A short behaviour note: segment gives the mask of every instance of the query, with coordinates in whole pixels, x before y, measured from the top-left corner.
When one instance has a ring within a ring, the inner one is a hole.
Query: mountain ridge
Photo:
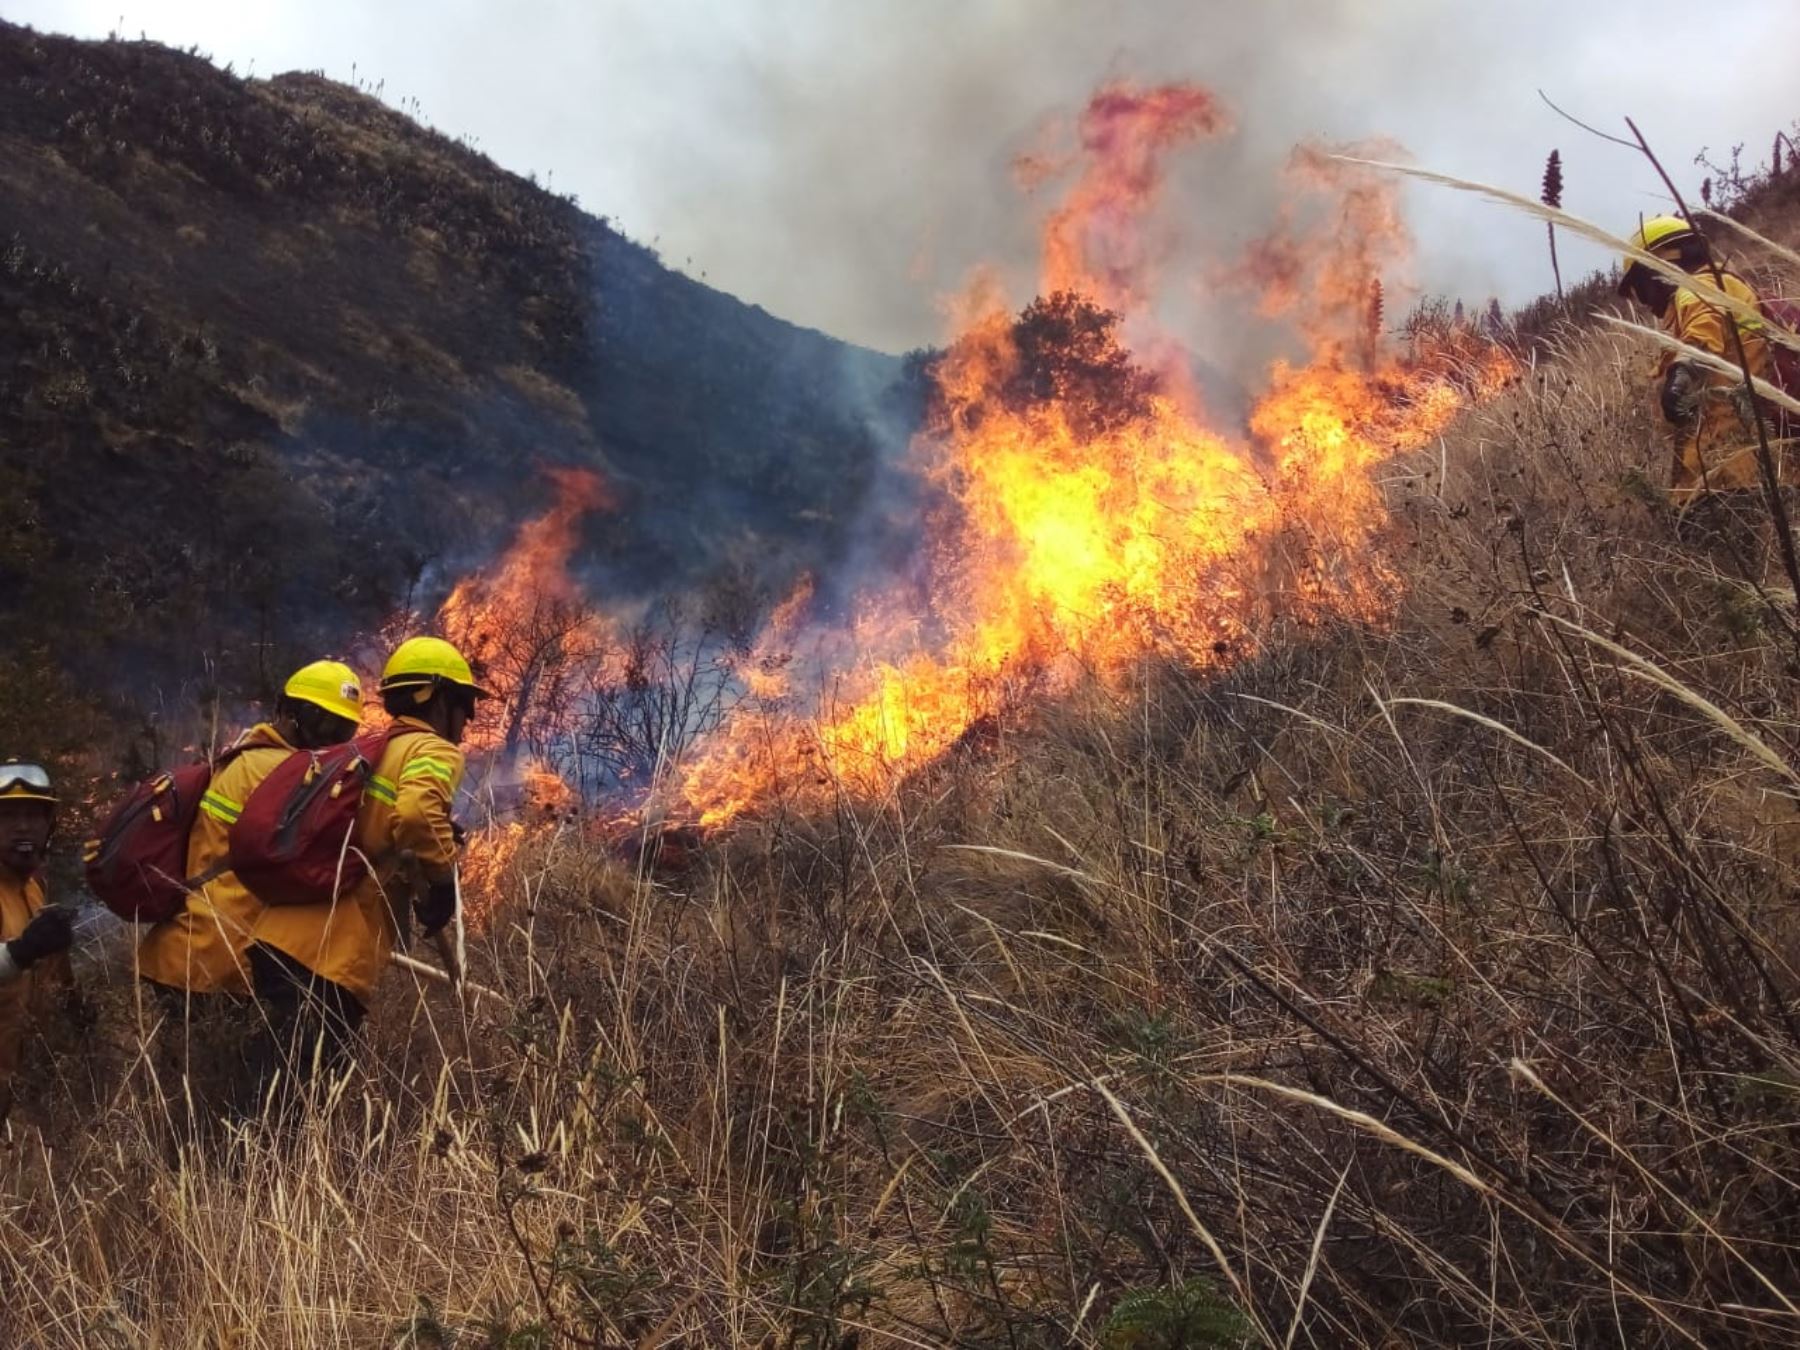
[[[902,363],[787,322],[676,271],[599,218],[360,92],[304,72],[253,81],[152,42],[79,41],[0,23],[0,168],[10,184],[0,222],[0,448],[22,487],[0,509],[0,617],[42,640],[75,688],[107,687],[109,670],[159,682],[205,664],[220,687],[263,694],[277,670],[414,592],[422,576],[479,562],[545,497],[531,466],[569,463],[602,471],[621,504],[589,527],[584,554],[606,590],[636,596],[694,584],[722,568],[774,587],[846,545],[882,445],[903,434],[884,398]]]

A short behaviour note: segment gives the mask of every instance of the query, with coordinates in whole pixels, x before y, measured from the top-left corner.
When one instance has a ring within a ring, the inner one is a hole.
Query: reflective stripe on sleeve
[[[209,790],[204,793],[199,807],[208,814],[228,825],[236,822],[244,809],[241,804],[213,790]]]
[[[447,784],[454,785],[456,776],[454,770],[448,765],[436,760],[421,757],[408,762],[402,774],[403,781],[423,774],[435,777]]]
[[[366,784],[368,793],[383,802],[391,805],[397,803],[397,787],[393,781],[379,775],[372,775]]]

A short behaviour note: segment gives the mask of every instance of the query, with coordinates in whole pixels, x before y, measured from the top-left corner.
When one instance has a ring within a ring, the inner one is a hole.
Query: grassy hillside
[[[434,568],[484,556],[543,495],[534,464],[585,464],[604,470],[622,499],[617,519],[592,527],[589,554],[615,593],[683,584],[732,566],[777,583],[839,547],[867,484],[877,437],[868,420],[899,363],[792,326],[661,266],[655,255],[576,207],[357,92],[308,74],[249,81],[157,44],[80,42],[0,27],[0,437],[9,483],[0,501],[0,619],[72,679],[52,681],[38,658],[16,663],[53,703],[74,688],[136,705],[194,699],[169,673],[201,669],[230,695],[259,693],[296,656],[381,616]],[[29,725],[0,715],[0,740],[31,753],[48,752]]]
[[[99,1030],[22,1117],[43,1124],[0,1157],[0,1259],[11,1338],[50,1345],[775,1346],[1788,1346],[1800,1317],[1800,1016],[1794,594],[1737,569],[1759,546],[1756,517],[1677,528],[1656,492],[1668,455],[1642,383],[1648,352],[1591,328],[1560,327],[1521,383],[1386,478],[1404,600],[1390,626],[1275,633],[1262,657],[1212,681],[1152,667],[1121,698],[1092,689],[833,819],[749,821],[674,872],[634,869],[569,820],[522,851],[478,943],[477,976],[506,995],[460,1018],[438,990],[389,981],[365,1080],[290,1135],[188,1140],[161,1052],[138,1056],[141,1010],[124,989],[96,996]],[[227,1055],[241,1028],[205,1029],[199,1059]]]
[[[1256,658],[1208,678],[1158,663],[969,735],[936,766],[814,819],[771,812],[660,853],[581,816],[541,813],[471,940],[475,979],[499,995],[460,1010],[439,985],[387,979],[357,1077],[290,1128],[191,1126],[180,1071],[209,1087],[235,1067],[254,1014],[234,1009],[178,1036],[129,982],[95,972],[74,1017],[49,1019],[0,1150],[0,1345],[851,1347],[1791,1347],[1800,1337],[1800,726],[1800,613],[1755,500],[1675,521],[1662,498],[1670,455],[1633,339],[1543,306],[1521,326],[1521,380],[1382,476],[1399,607],[1386,621],[1270,631]],[[0,139],[15,212],[0,428],[29,488],[0,498],[0,581],[35,644],[0,649],[14,730],[76,738],[93,712],[57,671],[155,672],[177,639],[248,687],[294,614],[376,611],[424,567],[498,531],[531,496],[528,457],[606,465],[634,507],[592,541],[685,576],[731,560],[746,519],[761,553],[822,549],[855,508],[857,458],[834,459],[843,362],[880,385],[888,368],[676,278],[602,226],[349,92],[305,78],[251,85],[157,48],[63,44],[1,29]],[[1734,206],[1782,243],[1800,241],[1795,175],[1743,183]],[[1771,258],[1744,258],[1756,275],[1800,280]]]

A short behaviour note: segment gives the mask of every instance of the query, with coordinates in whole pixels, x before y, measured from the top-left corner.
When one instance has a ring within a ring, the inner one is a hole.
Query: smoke
[[[1694,152],[1760,144],[1798,114],[1791,76],[1800,12],[1791,0],[1740,0],[1712,44],[1718,59],[1696,78],[1687,55],[1701,28],[1690,0],[1525,0],[1487,6],[1410,0],[770,0],[750,6],[707,0],[519,0],[499,24],[487,8],[400,0],[374,8],[353,0],[276,0],[252,7],[215,0],[12,0],[12,19],[94,37],[116,28],[206,50],[262,75],[298,67],[361,80],[521,172],[535,171],[659,249],[669,262],[787,318],[893,353],[942,339],[946,326],[935,305],[979,264],[994,263],[1021,303],[1034,286],[1040,221],[1021,207],[1010,169],[1108,78],[1195,82],[1219,94],[1238,129],[1183,165],[1171,187],[1195,280],[1181,328],[1191,347],[1215,351],[1234,341],[1234,316],[1214,316],[1199,289],[1209,259],[1232,259],[1271,222],[1282,164],[1296,143],[1393,137],[1423,162],[1484,181],[1533,186],[1549,148],[1563,151],[1570,209],[1603,220],[1632,221],[1661,197],[1654,175],[1627,152],[1579,133],[1537,101],[1539,87],[1601,126],[1634,114],[1687,186],[1698,184]],[[1541,228],[1480,203],[1409,187],[1422,288],[1520,303],[1551,286]],[[1570,269],[1604,265],[1600,251],[1571,244]]]
[[[1539,85],[1608,125],[1634,112],[1680,170],[1707,141],[1761,136],[1796,113],[1783,69],[1800,17],[1784,0],[1746,4],[1736,13],[1731,109],[1668,78],[1679,57],[1666,36],[1692,12],[1676,3],[1468,6],[1421,0],[1262,0],[1258,3],[938,4],[899,0],[844,6],[821,0],[784,0],[762,8],[767,22],[732,29],[729,66],[708,70],[701,106],[673,112],[681,153],[644,184],[646,217],[665,233],[665,251],[703,261],[713,277],[796,319],[887,350],[902,350],[943,332],[936,302],[978,265],[994,265],[1021,302],[1034,287],[1041,221],[1013,188],[1012,162],[1034,154],[1106,79],[1193,80],[1218,94],[1237,128],[1181,164],[1169,189],[1184,262],[1195,283],[1172,316],[1193,348],[1214,353],[1235,341],[1239,318],[1208,303],[1214,268],[1269,228],[1278,209],[1283,166],[1296,143],[1394,137],[1423,161],[1492,181],[1531,182],[1553,144],[1569,159],[1571,207],[1605,219],[1634,217],[1646,206],[1653,179],[1624,152],[1577,133],[1537,101]],[[1408,189],[1423,265],[1400,284],[1520,302],[1551,284],[1538,228],[1476,204]],[[751,218],[726,203],[764,202]],[[1603,265],[1604,257],[1589,249],[1576,265]]]
[[[1021,184],[1014,168],[1062,160],[1082,132],[1073,123],[1094,87],[1118,76],[1146,85],[1191,78],[1217,92],[1236,128],[1175,166],[1166,218],[1179,222],[1178,252],[1169,259],[1171,275],[1185,261],[1197,281],[1210,260],[1230,256],[1269,224],[1283,159],[1295,141],[1332,124],[1310,80],[1299,77],[1364,28],[1359,6],[1329,7],[1286,0],[1255,6],[955,6],[856,6],[853,22],[806,0],[785,0],[776,23],[745,46],[736,88],[758,91],[694,142],[692,182],[669,176],[652,185],[654,219],[684,222],[670,231],[680,246],[727,277],[786,276],[780,287],[791,315],[891,351],[936,338],[945,328],[939,304],[976,266],[991,266],[1020,303],[1038,288],[1043,216],[1060,198],[1036,174]],[[752,181],[763,199],[779,205],[776,230],[750,231],[707,206],[736,196]],[[1408,0],[1392,9],[1429,9]]]

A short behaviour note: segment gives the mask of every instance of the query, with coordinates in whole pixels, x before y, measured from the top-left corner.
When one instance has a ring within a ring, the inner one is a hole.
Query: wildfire
[[[591,606],[569,569],[586,516],[614,505],[601,476],[582,468],[543,469],[556,495],[549,510],[521,526],[510,545],[495,563],[460,580],[436,612],[436,629],[460,648],[494,696],[465,731],[464,747],[471,757],[464,785],[481,819],[466,841],[459,864],[466,910],[471,924],[480,927],[497,902],[522,846],[576,803],[576,794],[554,767],[532,753],[527,743],[566,699],[569,688],[599,671],[615,647],[610,622]],[[389,625],[395,636],[416,626],[412,615]]]
[[[1150,299],[1148,284],[1152,279],[1147,235],[1142,226],[1148,210],[1162,193],[1166,153],[1197,137],[1228,131],[1230,120],[1212,93],[1191,84],[1170,84],[1145,90],[1117,84],[1100,90],[1084,109],[1079,126],[1081,176],[1048,221],[1043,232],[1043,293],[1079,292],[1121,313],[1138,310]],[[1070,158],[1033,156],[1017,165],[1022,182],[1034,186],[1071,168]]]
[[[973,727],[1025,693],[1053,693],[1086,676],[1116,684],[1145,657],[1162,654],[1202,668],[1251,653],[1273,617],[1381,619],[1391,601],[1392,579],[1373,546],[1386,517],[1370,470],[1396,452],[1426,443],[1466,404],[1505,383],[1512,361],[1492,346],[1471,342],[1458,363],[1378,360],[1367,312],[1382,271],[1406,244],[1389,186],[1365,177],[1347,178],[1317,151],[1296,156],[1295,173],[1310,189],[1335,191],[1354,229],[1299,239],[1290,220],[1262,252],[1266,307],[1272,312],[1317,298],[1301,328],[1314,352],[1302,366],[1278,361],[1241,437],[1204,425],[1183,378],[1151,377],[1102,316],[1110,308],[1144,329],[1156,255],[1144,227],[1162,191],[1165,156],[1199,136],[1222,132],[1227,120],[1206,91],[1180,85],[1144,90],[1119,85],[1097,94],[1079,123],[1078,179],[1045,224],[1044,273],[1051,296],[1015,320],[989,283],[979,283],[964,302],[959,331],[935,372],[939,406],[912,450],[914,466],[954,500],[953,525],[936,543],[928,613],[872,595],[839,651],[854,653],[827,687],[837,701],[731,721],[688,762],[680,794],[703,823],[716,824],[777,797],[808,799],[833,790],[868,798],[954,747]],[[1039,156],[1022,168],[1034,186],[1054,175],[1059,165]],[[1152,337],[1160,366],[1168,345]]]
[[[467,836],[458,861],[466,916],[471,928],[481,930],[505,893],[508,882],[515,879],[516,863],[526,845],[552,831],[558,822],[573,813],[578,804],[577,794],[553,768],[527,756],[517,767],[516,799],[504,809],[495,809],[491,798],[498,795],[491,786],[484,792],[490,799],[485,821]],[[493,766],[504,773],[505,764]]]
[[[472,931],[482,932],[505,893],[505,886],[519,852],[534,828],[523,821],[494,821],[468,836],[460,855],[458,865],[465,921]]]
[[[468,730],[467,741],[472,750],[515,752],[533,708],[551,700],[558,691],[549,687],[604,659],[611,639],[607,621],[587,604],[581,588],[567,570],[587,515],[615,504],[600,475],[585,469],[551,467],[542,471],[556,490],[556,500],[546,513],[525,523],[497,564],[460,580],[437,613],[437,628],[465,654],[497,697]]]
[[[523,766],[522,781],[524,804],[529,811],[540,816],[552,817],[575,808],[577,804],[577,794],[554,768],[537,760],[530,760]]]
[[[743,698],[721,725],[690,749],[646,818],[717,824],[783,800],[810,806],[837,792],[872,800],[1022,704],[1092,679],[1116,688],[1151,657],[1206,669],[1253,654],[1276,619],[1382,621],[1391,610],[1395,579],[1378,549],[1387,514],[1372,470],[1394,454],[1429,442],[1460,410],[1512,379],[1514,363],[1502,350],[1462,327],[1397,352],[1382,330],[1384,279],[1397,282],[1409,245],[1392,186],[1307,147],[1288,166],[1292,200],[1273,231],[1225,272],[1265,317],[1282,317],[1308,354],[1272,364],[1240,427],[1206,415],[1181,346],[1158,327],[1153,309],[1171,237],[1155,228],[1169,156],[1199,139],[1227,133],[1230,119],[1208,91],[1180,83],[1145,89],[1120,83],[1098,92],[1076,124],[1072,146],[1021,162],[1020,177],[1033,190],[1073,175],[1043,225],[1043,297],[1015,315],[992,278],[977,278],[956,307],[953,338],[931,369],[935,397],[909,466],[942,503],[929,514],[924,586],[874,587],[838,622],[814,621],[810,579],[773,612],[735,676]],[[441,628],[484,666],[504,695],[504,716],[480,729],[478,746],[513,753],[557,673],[604,659],[611,627],[583,607],[567,566],[583,516],[610,503],[597,477],[563,469],[555,507],[523,529],[499,567],[459,584],[439,615]],[[548,764],[519,765],[532,820],[576,804]],[[493,834],[472,872],[494,886],[533,826],[518,819]]]

